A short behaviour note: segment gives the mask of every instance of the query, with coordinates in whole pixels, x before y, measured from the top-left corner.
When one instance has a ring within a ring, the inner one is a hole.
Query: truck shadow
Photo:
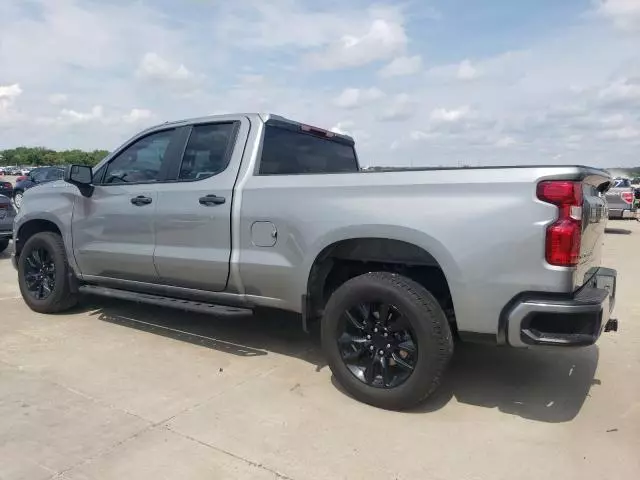
[[[576,417],[594,385],[600,385],[600,381],[594,378],[599,356],[598,346],[563,350],[543,348],[539,349],[512,349],[459,343],[440,389],[414,412],[421,413],[440,409],[454,398],[460,403],[498,409],[504,413],[542,422],[556,423],[569,421]]]
[[[454,356],[439,390],[424,403],[409,413],[424,414],[445,408],[454,399],[459,403],[488,408],[496,408],[504,413],[542,422],[556,423],[569,421],[576,417],[589,393],[591,386],[601,384],[594,377],[599,355],[597,346],[575,349],[560,350],[538,349],[532,350],[503,348],[457,343]],[[327,366],[321,351],[318,331],[307,334],[302,331],[299,318],[293,314],[277,311],[261,311],[253,316],[245,315],[224,317],[190,313],[89,296],[80,308],[99,320],[167,337],[233,355],[248,357],[259,357],[274,353],[295,357],[311,364],[316,372]],[[346,394],[334,380],[334,385]]]

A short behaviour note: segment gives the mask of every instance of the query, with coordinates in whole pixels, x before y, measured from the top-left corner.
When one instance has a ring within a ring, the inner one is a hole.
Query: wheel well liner
[[[316,258],[310,270],[307,286],[304,309],[305,320],[311,320],[319,316],[333,290],[350,278],[372,271],[388,271],[400,273],[418,282],[430,291],[443,304],[443,308],[450,310],[450,320],[454,321],[453,307],[449,285],[441,265],[429,252],[420,247],[405,241],[383,238],[355,238],[336,242],[324,248]]]
[[[53,232],[61,235],[61,231],[55,223],[51,221],[42,219],[36,219],[25,222],[19,229],[14,243],[15,255],[18,256],[28,239],[34,235],[41,232]]]

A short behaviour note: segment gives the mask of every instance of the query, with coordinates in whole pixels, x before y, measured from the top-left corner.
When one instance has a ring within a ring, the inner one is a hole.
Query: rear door
[[[171,181],[159,187],[156,215],[156,239],[154,262],[162,284],[209,291],[223,291],[227,284],[231,251],[231,223],[233,192],[250,126],[247,117],[228,118],[223,121],[195,124],[189,127],[184,153],[171,166],[169,176]]]

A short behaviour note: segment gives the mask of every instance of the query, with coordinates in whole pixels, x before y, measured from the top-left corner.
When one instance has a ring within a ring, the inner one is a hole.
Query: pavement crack
[[[293,478],[259,462],[253,461],[247,458],[198,439],[186,434],[184,434],[173,429],[164,424],[163,428],[177,435],[206,447],[234,458],[254,467],[268,472],[276,476],[276,478],[283,480],[294,480]]]
[[[108,454],[124,444],[135,439],[156,427],[156,424],[150,424],[129,436],[117,441],[93,455],[84,459],[69,467],[56,473],[48,479],[53,480],[63,478],[64,475],[77,468],[90,463]]]

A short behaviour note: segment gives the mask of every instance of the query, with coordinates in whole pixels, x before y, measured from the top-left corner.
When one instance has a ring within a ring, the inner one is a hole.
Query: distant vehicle
[[[15,209],[14,209],[9,198],[0,194],[0,253],[4,252],[8,246],[10,240],[12,236],[13,222],[16,215]]]
[[[462,339],[519,348],[584,346],[595,343],[603,331],[617,330],[617,321],[611,318],[616,288],[616,271],[601,267],[606,205],[601,193],[610,185],[611,177],[604,171],[578,166],[499,167],[367,172],[360,170],[353,138],[268,114],[241,114],[202,118],[158,125],[135,136],[96,166],[72,165],[65,171],[65,182],[48,183],[28,192],[14,222],[14,260],[21,294],[29,308],[44,314],[70,309],[84,292],[187,310],[245,315],[251,308],[273,307],[299,313],[304,325],[320,321],[323,352],[336,379],[354,398],[388,409],[410,408],[436,390],[454,348],[453,332]],[[447,216],[435,206],[447,203]]]
[[[635,190],[628,178],[614,178],[611,186],[605,195],[608,205],[609,219],[618,219],[637,218],[637,210],[635,202]]]
[[[4,167],[0,167],[0,176],[5,176],[6,174],[5,168]]]
[[[26,176],[29,174],[32,169],[30,168],[23,168],[19,170],[19,175]]]
[[[17,209],[21,208],[23,196],[25,191],[37,185],[63,179],[64,173],[64,168],[60,167],[43,167],[32,170],[23,180],[17,181],[13,190],[13,197],[14,203]]]
[[[10,198],[13,196],[13,186],[10,182],[6,181],[0,181],[0,195],[3,195]]]

